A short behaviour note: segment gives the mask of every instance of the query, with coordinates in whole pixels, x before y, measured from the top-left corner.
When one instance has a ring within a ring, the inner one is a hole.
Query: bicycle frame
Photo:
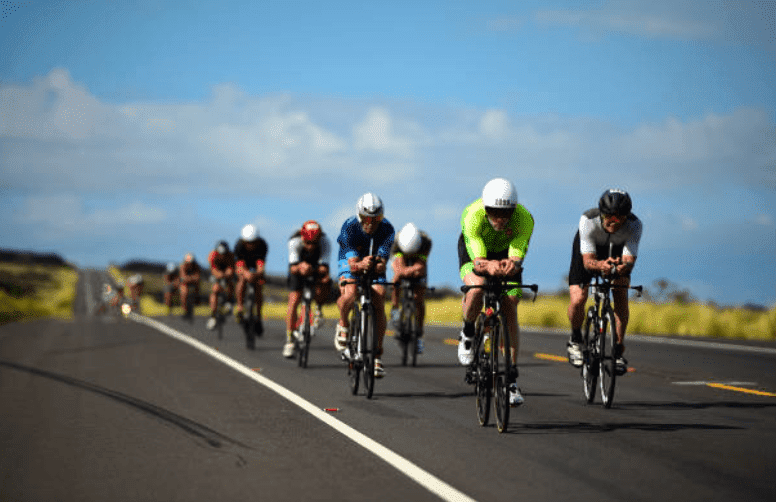
[[[590,285],[593,295],[593,304],[588,308],[585,321],[582,346],[583,362],[581,373],[585,397],[588,403],[592,403],[595,398],[596,380],[599,380],[602,403],[606,408],[610,408],[613,402],[615,386],[617,375],[615,347],[617,343],[616,324],[611,298],[611,290],[616,289],[634,289],[640,297],[642,286],[634,286],[613,284],[611,278],[596,275]]]
[[[534,302],[538,288],[536,284],[528,285],[512,282],[507,278],[501,278],[485,276],[485,283],[480,285],[466,285],[461,287],[463,294],[475,288],[484,289],[484,311],[478,315],[473,343],[475,356],[471,365],[467,366],[466,382],[475,384],[476,404],[479,422],[483,426],[487,425],[489,418],[489,409],[491,398],[491,393],[496,392],[494,407],[496,412],[497,428],[500,433],[507,430],[509,414],[509,386],[517,377],[517,364],[512,362],[509,329],[502,309],[501,298],[510,290],[516,288],[530,289],[534,294]],[[492,336],[489,352],[485,346],[486,336]]]
[[[363,373],[367,399],[372,399],[374,388],[374,367],[378,342],[375,324],[374,308],[372,300],[374,280],[376,276],[373,269],[357,275],[355,280],[343,280],[340,285],[356,284],[357,296],[351,315],[350,332],[347,347],[347,356],[342,354],[343,359],[347,360],[352,394],[357,394],[359,386],[359,375]],[[370,242],[370,251],[373,247],[373,242]],[[380,285],[389,285],[392,283],[380,283]]]

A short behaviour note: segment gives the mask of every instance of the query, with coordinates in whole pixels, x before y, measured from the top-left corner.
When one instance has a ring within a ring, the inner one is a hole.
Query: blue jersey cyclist
[[[385,374],[381,360],[386,323],[384,307],[386,290],[386,269],[394,239],[394,229],[390,222],[383,217],[383,205],[381,199],[373,193],[366,193],[358,201],[357,206],[358,214],[345,221],[337,241],[339,245],[338,264],[338,278],[340,285],[340,296],[337,301],[340,317],[336,330],[334,343],[336,348],[341,351],[345,350],[349,331],[349,314],[355,302],[357,290],[355,283],[343,284],[348,279],[354,279],[354,275],[373,270],[376,274],[372,298],[375,309],[375,324],[378,346],[375,361],[375,377],[380,378]]]

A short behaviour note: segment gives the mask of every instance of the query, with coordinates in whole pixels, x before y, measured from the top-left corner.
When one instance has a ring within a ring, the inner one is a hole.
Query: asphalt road
[[[0,326],[0,500],[365,500],[466,500],[685,500],[776,500],[776,346],[772,344],[709,343],[631,337],[627,354],[634,371],[619,380],[613,408],[585,404],[578,370],[557,359],[565,353],[565,334],[522,332],[520,385],[527,403],[512,412],[509,432],[499,435],[493,426],[479,427],[471,388],[463,382],[464,370],[456,363],[455,346],[444,342],[456,336],[457,328],[427,327],[425,351],[417,368],[401,367],[396,343],[386,339],[386,378],[377,381],[374,399],[350,395],[346,372],[333,347],[333,320],[329,320],[313,341],[307,370],[280,356],[285,333],[281,321],[265,321],[266,332],[250,352],[238,327],[229,320],[222,342],[205,329],[202,317],[190,323],[176,317],[131,320],[94,314],[102,273],[87,270],[81,277],[73,321],[44,320]]]

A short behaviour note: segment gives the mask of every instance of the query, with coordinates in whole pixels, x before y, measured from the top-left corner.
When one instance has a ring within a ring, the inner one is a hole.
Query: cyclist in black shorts
[[[580,367],[583,363],[580,345],[582,339],[581,330],[585,316],[584,309],[588,294],[588,288],[594,274],[614,275],[613,284],[626,286],[630,285],[630,275],[635,263],[642,231],[642,222],[631,212],[632,204],[630,196],[622,190],[610,189],[601,196],[597,208],[593,208],[585,212],[580,219],[579,229],[574,238],[569,275],[570,304],[567,310],[572,329],[571,338],[567,346],[569,362],[576,367]],[[617,338],[617,364],[621,371],[627,370],[627,362],[622,355],[624,351],[624,338],[629,318],[628,290],[624,288],[612,289]]]
[[[331,288],[331,280],[329,276],[330,243],[327,237],[317,222],[312,219],[304,223],[300,230],[294,233],[288,242],[289,258],[288,289],[290,290],[286,318],[286,333],[287,339],[283,349],[283,357],[292,358],[294,354],[294,343],[293,338],[298,335],[296,330],[301,322],[297,315],[297,309],[302,299],[303,277],[316,275],[315,300],[317,304],[317,308],[314,322],[320,323],[322,319],[321,305],[325,303]]]

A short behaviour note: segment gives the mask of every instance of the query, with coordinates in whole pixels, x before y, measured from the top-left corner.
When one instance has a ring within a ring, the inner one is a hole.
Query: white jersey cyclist
[[[630,256],[638,256],[638,247],[642,232],[642,224],[639,218],[631,213],[621,228],[614,233],[607,233],[603,228],[599,209],[595,208],[585,212],[580,219],[579,225],[580,245],[580,253],[602,255],[608,257],[610,244],[613,246],[613,256],[625,255]]]
[[[292,237],[288,242],[288,248],[289,256],[288,260],[289,264],[296,264],[305,261],[313,265],[328,265],[330,258],[331,248],[329,240],[325,235],[321,235],[320,246],[311,252],[305,249],[303,239],[301,234]]]

